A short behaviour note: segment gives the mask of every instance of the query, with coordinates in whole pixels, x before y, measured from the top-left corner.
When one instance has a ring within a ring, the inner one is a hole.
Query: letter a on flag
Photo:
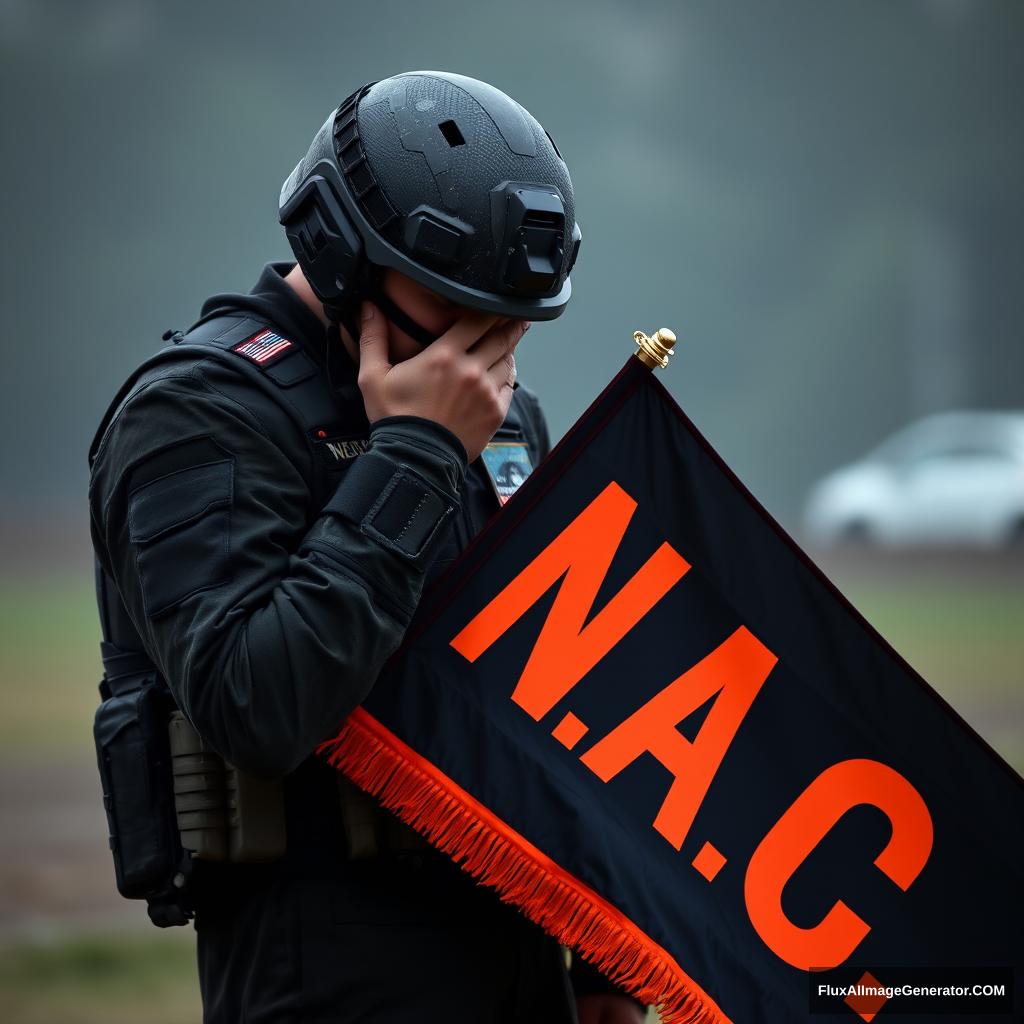
[[[634,357],[423,602],[401,648],[367,698],[323,749],[337,766],[481,881],[671,1022],[791,1022],[876,1014],[842,1001],[809,1017],[816,992],[853,992],[866,976],[891,987],[908,971],[998,969],[1024,973],[1024,783],[877,634],[738,481],[643,363]]]

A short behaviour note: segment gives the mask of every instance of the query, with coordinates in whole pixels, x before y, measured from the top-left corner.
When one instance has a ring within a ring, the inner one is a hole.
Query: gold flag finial
[[[672,347],[676,341],[676,336],[672,331],[666,328],[660,328],[654,335],[649,337],[640,331],[635,331],[633,337],[639,347],[636,355],[649,369],[665,368],[674,351]]]

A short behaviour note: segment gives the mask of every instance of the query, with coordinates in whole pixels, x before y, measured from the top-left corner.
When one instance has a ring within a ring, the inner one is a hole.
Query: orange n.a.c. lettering
[[[637,504],[614,481],[451,641],[451,645],[472,663],[532,607],[561,577],[565,577],[511,698],[538,721],[635,626],[691,567],[668,543],[662,544],[641,568],[590,622],[584,625]]]
[[[801,970],[830,969],[844,962],[870,931],[870,926],[841,901],[837,901],[817,926],[801,928],[788,919],[782,907],[782,893],[787,882],[822,839],[848,810],[862,803],[876,806],[889,817],[892,827],[891,839],[873,863],[905,891],[927,863],[933,844],[933,825],[927,806],[917,790],[897,771],[877,761],[854,758],[834,765],[822,772],[788,809],[760,843],[749,863],[745,878],[745,901],[750,921],[764,942],[783,960]]]
[[[650,700],[585,753],[580,759],[605,782],[649,750],[675,777],[653,825],[678,850],[681,846],[724,756],[753,701],[778,659],[744,627],[740,627],[721,645]],[[717,693],[717,697],[692,744],[677,730],[677,725]]]

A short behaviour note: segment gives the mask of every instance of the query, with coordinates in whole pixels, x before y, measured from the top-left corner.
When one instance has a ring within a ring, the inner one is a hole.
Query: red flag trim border
[[[519,907],[536,924],[590,961],[605,974],[646,1003],[657,1005],[663,1024],[733,1024],[715,1002],[666,952],[603,898],[559,866],[359,706],[345,722],[338,736],[317,748],[336,767],[481,882],[495,889],[503,900]]]

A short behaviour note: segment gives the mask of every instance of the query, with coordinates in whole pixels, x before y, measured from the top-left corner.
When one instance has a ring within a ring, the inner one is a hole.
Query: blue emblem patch
[[[482,454],[483,462],[500,503],[504,505],[532,472],[533,468],[526,444],[515,442],[492,442],[486,446]]]

